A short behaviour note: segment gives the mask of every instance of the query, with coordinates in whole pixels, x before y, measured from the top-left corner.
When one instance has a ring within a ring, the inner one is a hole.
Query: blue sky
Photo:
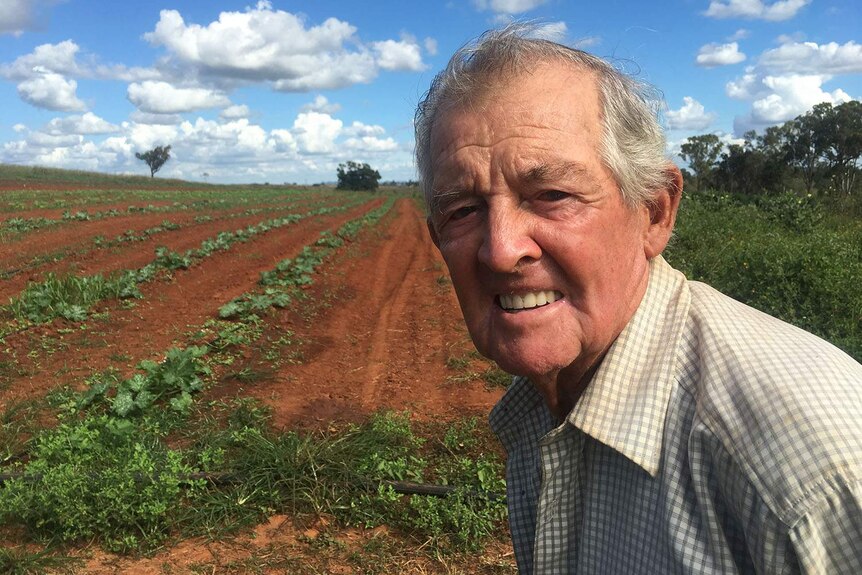
[[[862,98],[862,4],[857,0],[693,0],[646,2],[639,0],[566,1],[562,0],[499,0],[346,2],[341,0],[236,2],[224,0],[113,2],[90,0],[1,0],[0,5],[0,162],[141,174],[149,173],[134,153],[171,143],[174,155],[159,175],[215,182],[314,182],[334,180],[336,164],[349,160],[367,162],[380,171],[384,180],[414,178],[412,118],[416,102],[456,48],[488,29],[514,18],[540,21],[556,39],[613,60],[628,71],[660,88],[665,97],[669,155],[690,135],[710,132],[732,142],[751,128],[759,131],[797,116],[821,101],[839,102]]]

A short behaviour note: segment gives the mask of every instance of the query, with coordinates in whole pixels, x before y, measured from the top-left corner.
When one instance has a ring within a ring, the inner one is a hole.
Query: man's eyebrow
[[[586,166],[582,163],[572,161],[543,163],[530,167],[521,174],[520,179],[525,183],[539,184],[563,180],[568,178],[577,177],[582,177],[588,173]]]
[[[460,198],[470,194],[462,186],[448,186],[440,188],[434,188],[432,193],[431,206],[432,213],[441,213],[450,204],[456,201]]]

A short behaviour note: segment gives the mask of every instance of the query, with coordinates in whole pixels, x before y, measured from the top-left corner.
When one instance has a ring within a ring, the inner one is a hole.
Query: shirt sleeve
[[[806,574],[840,574],[855,575],[862,574],[862,480],[848,481],[840,479],[830,483],[812,502],[809,509],[792,528],[790,532],[790,540],[798,562],[799,572]]]

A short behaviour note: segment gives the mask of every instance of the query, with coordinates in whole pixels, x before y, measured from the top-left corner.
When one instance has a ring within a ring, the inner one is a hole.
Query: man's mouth
[[[530,292],[522,294],[500,294],[498,297],[498,304],[506,311],[518,311],[531,309],[544,306],[563,298],[563,294],[556,290],[545,290],[543,291]]]

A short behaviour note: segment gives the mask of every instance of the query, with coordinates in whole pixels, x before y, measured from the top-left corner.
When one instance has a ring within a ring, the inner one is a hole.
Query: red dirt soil
[[[48,272],[60,275],[70,273],[81,275],[109,274],[116,271],[140,268],[153,260],[156,246],[164,246],[179,253],[198,247],[203,240],[214,236],[223,231],[232,231],[292,213],[302,213],[309,210],[300,203],[295,208],[275,207],[264,213],[245,215],[246,207],[217,211],[186,211],[134,214],[92,221],[74,222],[56,229],[48,228],[0,244],[0,274],[6,273],[12,276],[0,283],[0,302],[19,295],[29,282],[42,280]],[[109,241],[131,229],[137,233],[161,224],[165,219],[184,228],[158,234],[141,241],[129,242],[106,249],[96,249],[93,240],[98,234]],[[53,253],[66,254],[57,261],[33,265],[33,259]],[[194,219],[200,216],[210,216],[213,220],[197,223]]]
[[[447,368],[449,357],[467,357],[472,349],[459,308],[440,257],[429,238],[423,216],[413,199],[400,199],[375,229],[364,231],[357,240],[345,246],[316,272],[306,305],[300,304],[279,313],[280,330],[301,341],[302,362],[284,364],[261,380],[243,387],[226,379],[209,392],[213,396],[253,396],[272,408],[275,425],[280,428],[324,427],[333,421],[356,421],[381,408],[410,411],[417,420],[449,419],[470,414],[484,418],[503,390]],[[260,274],[314,241],[322,230],[332,230],[380,204],[377,199],[347,212],[310,219],[273,231],[208,258],[189,270],[176,272],[171,281],[143,285],[144,299],[130,310],[111,305],[108,320],[88,322],[89,330],[58,334],[57,328],[74,327],[60,321],[6,338],[6,359],[16,359],[28,372],[0,388],[0,404],[40,396],[65,383],[79,388],[85,376],[112,366],[128,372],[140,359],[155,358],[173,345],[187,345],[189,334],[215,315],[218,307],[254,287]],[[214,572],[261,549],[262,544],[295,545],[298,533],[282,515],[249,533],[216,544],[195,540],[181,542],[148,558],[117,557],[86,548],[75,554],[91,556],[81,573],[191,573],[194,564],[210,563]],[[56,352],[29,358],[27,353],[44,341],[43,336],[55,336]],[[511,565],[511,547],[499,546],[486,552]],[[376,534],[356,531],[340,533],[347,540],[365,541]],[[415,572],[439,572],[439,566],[417,565]],[[188,230],[188,239],[199,232]]]

